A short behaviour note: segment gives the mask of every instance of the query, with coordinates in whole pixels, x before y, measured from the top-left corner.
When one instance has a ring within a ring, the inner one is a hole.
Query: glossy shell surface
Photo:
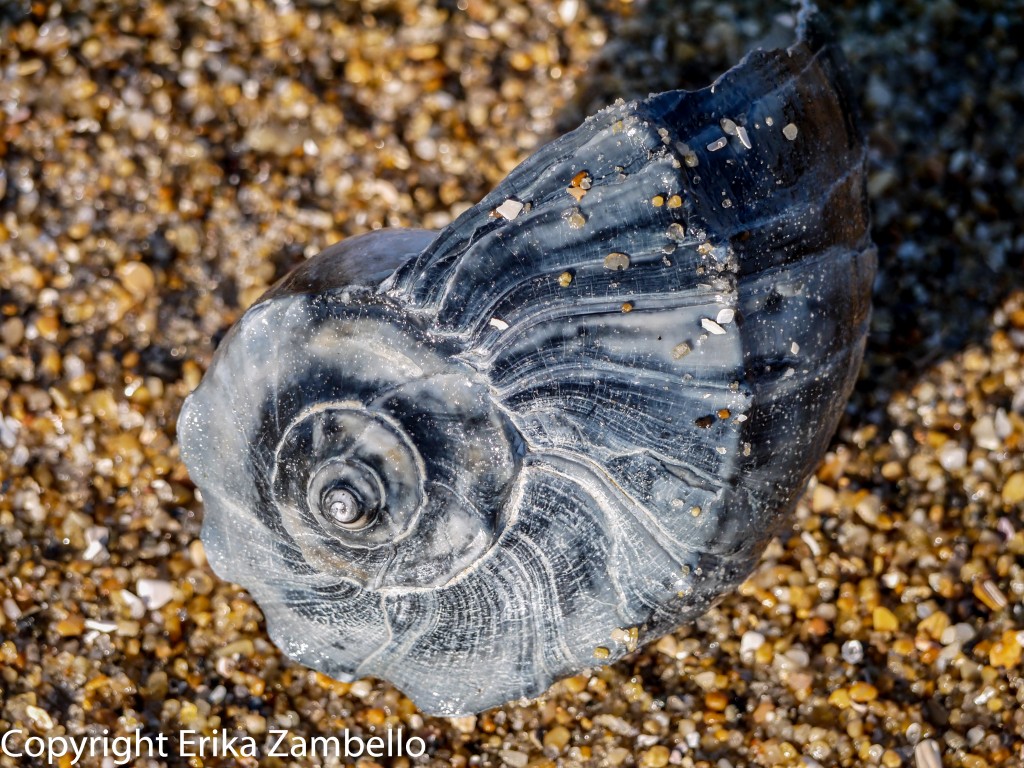
[[[266,616],[270,636],[289,656],[341,680],[373,675],[393,682],[427,712],[456,715],[539,694],[556,678],[611,661],[702,613],[745,578],[826,450],[858,371],[867,329],[875,256],[868,233],[863,140],[852,117],[840,53],[805,12],[795,45],[785,50],[755,51],[706,90],[664,93],[604,110],[528,159],[482,201],[441,232],[383,230],[347,240],[306,263],[254,305],[224,339],[205,378],[183,409],[179,423],[182,455],[205,500],[203,537],[213,569],[251,591]]]

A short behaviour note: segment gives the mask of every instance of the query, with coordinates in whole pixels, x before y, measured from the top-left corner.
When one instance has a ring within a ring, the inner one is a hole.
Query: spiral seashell
[[[203,536],[213,569],[250,590],[265,614],[271,638],[292,658],[341,680],[372,675],[391,680],[428,713],[463,714],[542,692],[554,679],[614,660],[699,615],[745,578],[825,451],[858,372],[866,336],[875,263],[864,188],[865,145],[853,118],[840,54],[810,10],[802,12],[796,43],[787,50],[755,51],[708,89],[663,93],[603,110],[520,165],[496,189],[442,232],[383,230],[345,240],[298,268],[249,309],[220,345],[210,369],[180,413],[181,453],[206,503]]]

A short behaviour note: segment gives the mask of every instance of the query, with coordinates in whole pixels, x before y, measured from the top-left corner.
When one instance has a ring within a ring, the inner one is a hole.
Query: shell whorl
[[[204,466],[193,473],[200,486],[217,488],[236,476],[253,479],[245,497],[259,521],[315,573],[333,573],[367,589],[443,586],[493,545],[503,526],[504,504],[522,452],[515,431],[489,398],[484,381],[469,367],[435,351],[420,329],[389,301],[364,288],[352,286],[315,294],[283,293],[254,307],[234,331],[216,364],[218,373],[181,415],[186,435],[194,423],[203,425],[205,440],[246,447],[219,466]],[[239,567],[235,549],[249,542],[230,538],[212,540],[211,553],[218,571],[233,574]],[[249,510],[231,507],[232,517],[248,517]],[[218,495],[206,501],[208,510],[217,508]],[[240,414],[220,421],[216,413]],[[193,443],[183,439],[187,456]]]
[[[797,43],[787,50],[756,51],[705,91],[671,92],[608,108],[533,155],[483,200],[440,233],[382,230],[335,245],[288,276],[247,312],[223,342],[208,373],[183,410],[179,428],[183,456],[206,504],[203,538],[216,571],[251,590],[264,611],[272,637],[290,656],[340,679],[371,675],[389,678],[429,712],[458,715],[542,692],[554,679],[622,656],[642,642],[699,615],[745,577],[823,454],[856,377],[866,336],[875,255],[868,236],[863,140],[852,118],[840,53],[821,35],[817,18],[804,13]]]

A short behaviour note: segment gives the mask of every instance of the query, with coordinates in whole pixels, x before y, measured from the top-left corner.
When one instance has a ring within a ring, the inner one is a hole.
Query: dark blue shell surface
[[[852,114],[840,50],[818,31],[818,18],[805,10],[791,48],[754,52],[705,90],[668,92],[607,108],[526,160],[488,196],[441,232],[383,230],[347,240],[304,264],[252,307],[226,337],[178,420],[182,455],[205,501],[203,539],[214,570],[251,591],[265,614],[270,636],[288,656],[341,680],[373,675],[394,682],[426,712],[457,716],[541,693],[556,679],[618,658],[699,615],[746,577],[826,450],[857,374],[867,333],[875,263],[864,184],[865,145]]]

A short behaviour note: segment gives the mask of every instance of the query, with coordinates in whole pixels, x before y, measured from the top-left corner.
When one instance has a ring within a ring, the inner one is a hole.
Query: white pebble
[[[983,449],[993,451],[1001,450],[1003,446],[1003,441],[999,439],[996,430],[994,421],[990,415],[984,415],[975,422],[971,429],[971,434],[977,446]]]
[[[3,600],[3,610],[8,619],[12,621],[16,621],[21,618],[22,613],[16,602],[11,598],[7,598]]]
[[[611,732],[621,736],[634,737],[639,733],[638,729],[625,720],[612,714],[599,714],[593,718],[594,724]]]
[[[855,665],[860,663],[864,657],[863,646],[858,640],[849,640],[842,645],[841,654],[844,660],[848,663]]]
[[[138,579],[136,591],[148,610],[156,610],[167,604],[173,597],[173,586],[168,582],[160,580],[144,579]]]
[[[914,722],[907,726],[905,733],[907,740],[912,744],[916,744],[920,738],[922,731],[922,727],[920,723]]]
[[[754,652],[760,648],[764,644],[765,640],[764,634],[754,631],[747,631],[742,635],[740,646],[740,651],[741,655]]]
[[[808,531],[803,531],[801,534],[801,538],[807,546],[813,556],[816,557],[820,556],[821,552],[820,546],[817,542],[812,534]]]
[[[938,453],[939,462],[944,469],[949,472],[957,471],[962,469],[966,466],[967,460],[967,451],[962,447],[956,444],[951,441],[947,441],[940,449]]]
[[[358,680],[351,685],[350,692],[358,698],[362,699],[369,695],[372,692],[373,688],[372,684],[366,680]]]
[[[985,728],[981,726],[976,726],[970,729],[969,729],[966,735],[969,746],[973,747],[980,743],[986,734]]]
[[[105,545],[109,537],[109,533],[108,529],[102,526],[90,526],[84,532],[84,537],[86,544],[86,549],[83,554],[83,558],[90,561],[94,560],[102,553],[106,553]]]
[[[25,711],[28,718],[37,728],[44,731],[48,731],[53,728],[53,721],[49,714],[44,710],[32,705],[28,705]]]
[[[515,768],[525,768],[529,761],[529,754],[514,750],[501,750],[500,755],[503,764]]]
[[[1013,432],[1013,426],[1004,408],[999,408],[996,413],[994,419],[994,430],[997,437],[1000,441],[1004,440]]]
[[[85,627],[98,632],[108,633],[116,631],[118,627],[117,623],[87,619],[85,622]]]
[[[717,674],[712,670],[707,670],[693,675],[693,682],[704,691],[709,691],[714,689],[717,677]]]
[[[960,645],[971,640],[975,634],[973,627],[966,623],[961,622],[947,627],[943,632],[940,638],[941,644],[945,646],[956,644]]]
[[[792,669],[806,669],[810,662],[810,658],[808,653],[802,648],[792,648],[783,654],[787,662],[786,666]]]
[[[141,599],[129,590],[121,590],[120,595],[122,599],[129,608],[129,614],[132,619],[141,619],[145,614],[146,609],[145,605]]]
[[[576,18],[579,8],[579,0],[562,0],[558,7],[558,14],[563,24],[569,24]]]
[[[930,739],[926,739],[918,744],[915,749],[915,764],[916,768],[942,768],[942,763],[941,754],[937,741]]]
[[[8,416],[6,417],[0,416],[0,446],[9,449],[14,448],[17,443],[18,435],[20,428],[20,422],[12,417]]]

